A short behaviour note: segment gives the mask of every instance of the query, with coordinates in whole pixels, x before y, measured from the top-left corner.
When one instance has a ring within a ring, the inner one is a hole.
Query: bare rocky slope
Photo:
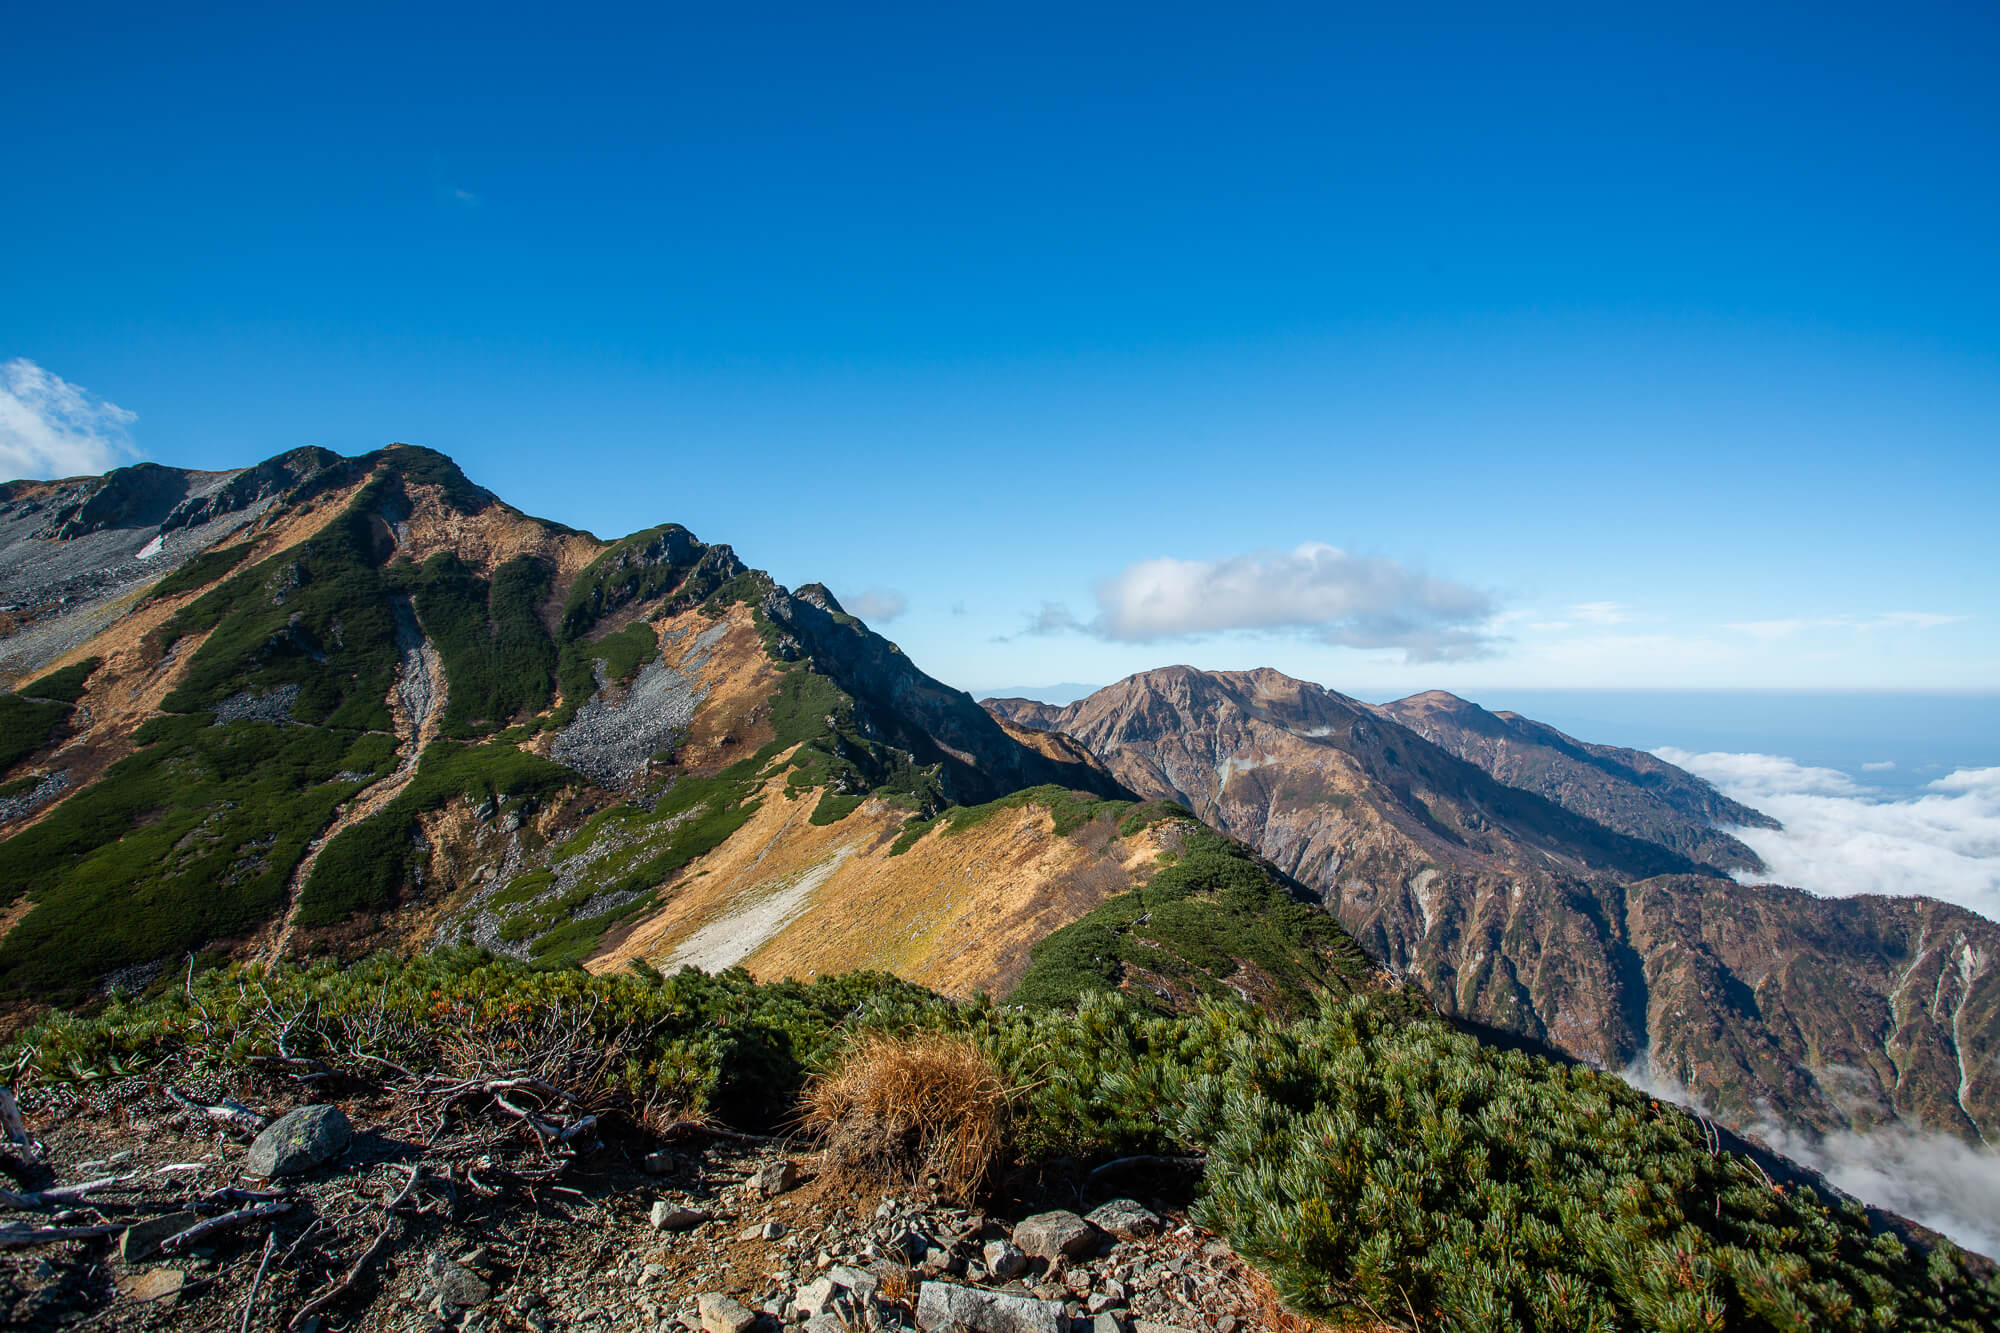
[[[1648,756],[1575,742],[1550,729],[1434,694],[1378,708],[1272,671],[1210,673],[1179,666],[1136,675],[1059,710],[1020,699],[987,702],[1009,722],[1071,737],[1139,794],[1177,800],[1306,884],[1375,957],[1421,983],[1447,1013],[1546,1044],[1605,1068],[1636,1066],[1682,1083],[1740,1129],[1773,1120],[1810,1132],[1897,1124],[1992,1142],[2000,1114],[2000,927],[1960,908],[1922,898],[1821,899],[1795,889],[1739,886],[1715,868],[1744,860],[1705,820],[1762,821],[1689,775]]]

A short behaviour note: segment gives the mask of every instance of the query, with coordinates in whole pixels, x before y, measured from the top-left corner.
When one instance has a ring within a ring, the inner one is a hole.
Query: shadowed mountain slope
[[[1430,691],[1379,706],[1377,710],[1511,786],[1529,790],[1615,830],[1671,848],[1716,871],[1764,870],[1753,850],[1722,830],[1724,826],[1776,828],[1776,821],[1719,793],[1711,785],[1644,751],[1580,742],[1553,728],[1511,712],[1493,713],[1445,691]]]

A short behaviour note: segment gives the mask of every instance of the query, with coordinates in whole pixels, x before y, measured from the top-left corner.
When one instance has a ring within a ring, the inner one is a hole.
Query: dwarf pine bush
[[[1925,1249],[1873,1229],[1864,1210],[1805,1185],[1775,1186],[1749,1158],[1718,1148],[1697,1119],[1593,1070],[1481,1045],[1399,992],[1328,998],[1309,1016],[1289,1021],[1230,1002],[1164,1015],[1118,995],[1088,994],[1068,1010],[954,1002],[880,974],[759,985],[742,972],[593,976],[575,968],[537,969],[466,949],[422,958],[210,971],[160,998],[41,1020],[3,1058],[29,1078],[88,1081],[177,1064],[227,1068],[273,1052],[281,1030],[293,1052],[351,1066],[363,1054],[413,1068],[450,1069],[473,1045],[483,1058],[547,1058],[551,1041],[571,1043],[601,1076],[600,1103],[639,1119],[708,1114],[752,1126],[793,1121],[807,1080],[879,1036],[945,1037],[978,1051],[1008,1093],[1006,1154],[1031,1162],[1163,1151],[1207,1156],[1198,1216],[1268,1272],[1292,1308],[1345,1321],[1448,1330],[1970,1330],[2000,1327],[2000,1288],[1948,1243]]]

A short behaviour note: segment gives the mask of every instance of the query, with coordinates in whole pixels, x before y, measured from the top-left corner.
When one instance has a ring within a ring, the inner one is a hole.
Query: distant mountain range
[[[816,584],[792,591],[672,523],[610,542],[526,515],[471,482],[443,455],[401,445],[353,459],[302,449],[241,471],[199,473],[152,466],[0,492],[0,811],[0,982],[16,1014],[117,989],[142,990],[226,959],[432,947],[461,940],[550,964],[746,967],[762,978],[881,968],[952,994],[1046,994],[1089,981],[1175,1007],[1209,994],[1292,1008],[1324,989],[1419,985],[1438,1009],[1489,1037],[1680,1081],[1735,1127],[1772,1119],[1809,1131],[1901,1125],[1990,1140],[2000,1129],[2000,926],[1925,898],[1828,900],[1732,879],[1761,865],[1727,829],[1773,822],[1651,754],[1600,745],[1436,692],[1375,707],[1275,672],[1147,671],[1064,705],[967,695],[936,682]],[[1146,886],[1197,847],[1235,885],[1142,911]],[[1215,853],[1196,819],[1248,849]]]

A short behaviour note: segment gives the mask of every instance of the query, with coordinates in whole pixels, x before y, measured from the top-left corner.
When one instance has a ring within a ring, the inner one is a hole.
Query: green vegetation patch
[[[169,956],[260,924],[283,904],[286,882],[303,852],[340,803],[393,766],[395,745],[387,736],[246,722],[213,728],[207,714],[153,719],[136,736],[143,747],[51,811],[46,819],[0,843],[0,892],[9,901],[23,892],[36,906],[0,943],[0,987],[13,993],[62,994],[79,988],[107,970]]]
[[[540,713],[550,705],[558,650],[535,610],[550,591],[552,572],[548,564],[533,556],[519,556],[497,567],[490,584],[450,552],[439,552],[409,578],[418,617],[440,655],[449,686],[441,733],[460,740],[486,733],[523,713]]]
[[[161,630],[162,643],[213,630],[189,663],[181,685],[163,701],[166,711],[192,714],[244,689],[262,695],[285,683],[301,686],[293,717],[309,725],[386,730],[392,725],[386,701],[398,661],[392,587],[379,567],[387,548],[378,545],[372,512],[384,493],[379,482],[366,487],[346,511],[311,538],[228,578],[177,613]]]
[[[149,600],[165,598],[205,587],[235,569],[249,553],[252,543],[245,542],[203,552],[186,561],[156,582],[147,594]]]
[[[1235,994],[1228,981],[1247,965],[1261,973],[1259,989],[1273,990],[1267,1001],[1293,1013],[1311,1004],[1314,995],[1364,987],[1373,969],[1364,951],[1327,913],[1299,899],[1243,846],[1189,820],[1179,855],[1141,886],[1108,902],[1032,947],[1030,968],[1010,998],[1015,1002],[1045,1007],[1071,1005],[1088,992],[1118,989],[1135,969],[1174,980],[1194,993],[1221,998]],[[1167,1004],[1153,996],[1145,1003]]]
[[[1703,1123],[1598,1071],[1480,1045],[1403,991],[1333,997],[1295,1021],[1229,1002],[1158,1014],[1124,997],[1091,994],[1071,1010],[956,1003],[876,973],[758,985],[743,972],[661,974],[642,966],[615,977],[513,963],[466,950],[349,965],[215,969],[145,1002],[114,1000],[89,1017],[50,1015],[1,1057],[32,1079],[72,1082],[235,1066],[272,1054],[281,1028],[294,1054],[350,1065],[355,1031],[370,1032],[368,1054],[417,1070],[437,1070],[466,1035],[527,1046],[556,1018],[601,1054],[611,1101],[755,1129],[794,1121],[804,1080],[862,1032],[958,1034],[984,1051],[1015,1094],[1003,1162],[1076,1173],[1084,1163],[1140,1152],[1205,1157],[1195,1216],[1270,1274],[1290,1307],[1337,1324],[1450,1330],[1980,1330],[2000,1325],[2000,1291],[1947,1242],[1927,1249],[1872,1230],[1863,1209],[1793,1178],[1778,1188],[1751,1158],[1716,1146]]]
[[[73,705],[81,699],[87,681],[102,664],[102,658],[90,657],[44,676],[24,687],[19,693],[30,698],[52,700]]]
[[[0,773],[48,746],[69,716],[76,701],[80,699],[88,677],[101,665],[101,659],[93,657],[38,679],[12,694],[0,694]]]

